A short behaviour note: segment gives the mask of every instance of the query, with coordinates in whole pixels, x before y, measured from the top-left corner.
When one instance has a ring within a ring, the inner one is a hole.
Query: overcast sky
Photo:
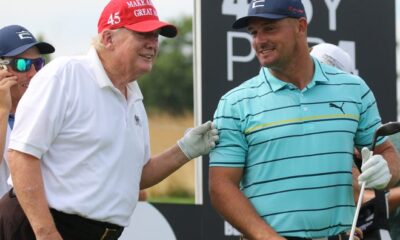
[[[110,0],[34,0],[0,0],[2,4],[0,8],[0,27],[13,24],[23,25],[35,35],[42,34],[48,42],[55,46],[56,51],[53,55],[54,57],[66,55],[70,55],[85,54],[90,46],[91,40],[97,33],[97,21],[102,10]],[[156,6],[160,19],[165,20],[178,18],[183,15],[192,15],[194,11],[194,0],[153,0],[153,4]]]
[[[0,8],[0,27],[13,24],[18,24],[26,27],[35,35],[42,34],[46,40],[56,47],[56,51],[53,56],[85,54],[90,46],[91,40],[97,33],[97,21],[102,10],[109,0],[34,0],[0,0],[2,4]],[[157,9],[160,19],[165,20],[178,18],[183,15],[193,15],[194,9],[194,0],[152,0]],[[399,23],[399,18],[400,0],[396,0],[397,17],[396,22]],[[400,32],[398,31],[396,36],[400,37]],[[210,2],[216,0],[206,0]]]

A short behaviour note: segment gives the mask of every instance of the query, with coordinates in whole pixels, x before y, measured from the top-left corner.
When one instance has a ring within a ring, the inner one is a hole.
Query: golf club
[[[400,132],[400,122],[389,122],[385,124],[384,124],[378,128],[375,132],[374,137],[371,148],[371,151],[375,151],[374,150],[376,143],[378,137],[388,136]]]
[[[373,154],[373,152],[375,148],[376,142],[378,138],[378,137],[382,137],[392,135],[396,133],[400,132],[400,122],[389,122],[387,123],[382,125],[375,131],[372,144],[371,147],[370,158]],[[349,240],[353,240],[356,227],[356,225],[359,213],[361,206],[365,188],[365,182],[363,182],[361,186],[360,192],[353,222],[349,238]],[[363,163],[361,164],[364,164],[364,160],[363,158]]]

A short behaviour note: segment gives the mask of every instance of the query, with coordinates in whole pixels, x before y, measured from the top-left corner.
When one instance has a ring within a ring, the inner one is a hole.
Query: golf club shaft
[[[355,232],[357,222],[360,209],[362,204],[364,192],[365,190],[365,182],[362,182],[361,188],[360,191],[359,196],[355,213],[355,216],[354,216],[351,230],[349,238],[349,240],[353,240]]]

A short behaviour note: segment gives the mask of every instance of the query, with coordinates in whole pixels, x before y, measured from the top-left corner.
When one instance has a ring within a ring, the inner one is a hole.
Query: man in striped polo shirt
[[[360,78],[319,62],[310,56],[307,41],[307,21],[303,5],[300,0],[254,0],[250,2],[248,15],[237,20],[233,25],[234,29],[247,28],[253,39],[253,47],[262,66],[258,75],[225,94],[220,100],[214,119],[220,134],[219,145],[210,153],[210,195],[213,205],[219,213],[248,239],[342,239],[351,227],[355,209],[352,184],[352,156],[354,147],[359,149],[370,146],[374,132],[381,124],[381,120],[374,95],[364,81]],[[399,156],[392,143],[386,138],[379,138],[375,150],[375,155],[368,160],[358,180],[365,181],[367,187],[380,189],[394,185],[399,179]]]

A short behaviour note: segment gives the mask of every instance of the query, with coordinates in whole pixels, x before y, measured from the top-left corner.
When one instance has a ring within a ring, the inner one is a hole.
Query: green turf
[[[181,204],[194,204],[195,202],[195,201],[194,197],[161,197],[153,198],[149,197],[147,200],[148,202],[157,203],[164,203]]]

